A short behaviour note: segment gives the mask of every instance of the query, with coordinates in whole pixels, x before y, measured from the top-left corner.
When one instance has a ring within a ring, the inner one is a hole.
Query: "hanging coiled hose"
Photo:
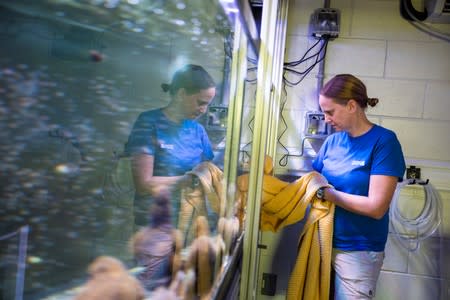
[[[441,223],[442,217],[442,205],[439,193],[428,180],[426,183],[417,183],[424,187],[424,204],[422,210],[416,217],[412,218],[405,217],[401,212],[399,206],[399,197],[401,189],[406,185],[416,183],[416,180],[402,180],[404,181],[398,184],[392,200],[389,212],[391,227],[400,244],[410,251],[416,251],[420,246],[420,242],[426,239],[435,233],[438,229]]]

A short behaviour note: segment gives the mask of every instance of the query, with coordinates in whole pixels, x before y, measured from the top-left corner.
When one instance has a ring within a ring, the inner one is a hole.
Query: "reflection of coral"
[[[168,288],[163,287],[159,287],[151,293],[151,300],[181,300],[179,299],[187,300],[192,300],[196,298],[193,294],[193,291],[195,283],[195,277],[193,269],[186,272],[183,270],[179,270]]]
[[[181,234],[178,230],[174,229],[171,223],[170,204],[170,200],[168,194],[161,194],[155,198],[150,210],[150,224],[143,228],[133,235],[130,241],[130,247],[134,257],[138,265],[144,267],[144,271],[138,275],[139,280],[143,283],[146,289],[152,290],[160,286],[168,286],[172,278],[181,267],[181,256],[180,254],[182,242],[182,238]]]
[[[226,247],[225,250],[225,254],[227,255],[231,255],[231,251],[233,250],[236,243],[239,232],[239,221],[237,217],[227,218],[221,217],[218,222],[218,232],[222,237],[224,241]]]
[[[145,295],[144,289],[136,279],[128,273],[121,261],[113,257],[107,256],[100,256],[93,261],[89,266],[88,271],[91,277],[84,287],[80,294],[76,296],[75,300],[106,300],[110,299],[125,300],[137,300],[144,299]]]
[[[180,299],[173,290],[163,287],[158,287],[153,293],[152,291],[151,299],[154,300],[178,300]]]
[[[172,261],[172,280],[173,282],[176,278],[178,272],[183,269],[183,263],[181,251],[183,246],[183,237],[180,231],[179,230],[175,230],[174,234],[175,246],[174,253]]]
[[[207,219],[203,216],[199,216],[196,220],[196,232],[197,236],[191,245],[189,256],[187,262],[187,268],[190,269],[195,270],[196,274],[196,278],[195,293],[202,299],[208,299],[214,280],[216,272],[222,262],[222,257],[224,250],[224,243],[220,236],[216,237],[210,237],[209,232]]]
[[[175,277],[171,283],[169,289],[175,292],[178,297],[185,300],[190,300],[195,298],[193,293],[195,284],[195,275],[193,269],[185,271],[186,270],[180,270],[177,272]]]
[[[223,182],[223,174],[222,170],[212,163],[205,160],[193,169],[185,174],[191,174],[196,179],[198,179],[199,184],[192,187],[186,187],[181,190],[182,200],[179,215],[179,219],[177,228],[181,231],[185,239],[185,246],[187,246],[195,237],[192,226],[189,225],[199,216],[211,216],[220,215],[220,211],[224,211],[225,199],[224,201]]]
[[[152,228],[148,227],[142,229],[135,234],[130,242],[134,256],[138,265],[144,267],[144,271],[139,274],[138,278],[144,285],[147,290],[152,290],[159,286],[168,286],[172,277],[173,268],[179,268],[180,262],[179,255],[175,255],[176,244],[177,244],[176,240],[181,240],[172,228]]]

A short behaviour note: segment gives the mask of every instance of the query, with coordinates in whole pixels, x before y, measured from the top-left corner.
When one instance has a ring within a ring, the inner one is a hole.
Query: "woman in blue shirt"
[[[319,197],[336,204],[334,222],[333,245],[333,268],[335,272],[334,299],[370,299],[374,297],[376,284],[384,258],[384,250],[387,239],[389,220],[388,210],[398,181],[402,179],[405,169],[405,162],[400,144],[394,132],[370,122],[365,113],[367,106],[375,106],[379,99],[367,97],[366,87],[361,80],[350,74],[339,74],[324,85],[320,93],[319,104],[325,116],[325,121],[333,126],[336,132],[328,137],[322,146],[313,164],[314,169],[324,175],[334,188],[324,188],[319,190]]]
[[[170,93],[171,101],[166,107],[147,111],[140,114],[134,125],[126,146],[126,152],[132,156],[132,166],[134,181],[136,189],[135,206],[135,223],[142,226],[148,224],[148,209],[154,196],[164,193],[170,193],[181,182],[189,180],[190,176],[184,174],[201,162],[207,160],[212,160],[213,154],[211,143],[204,128],[196,119],[206,112],[208,106],[214,98],[216,91],[215,82],[208,72],[201,66],[189,64],[174,73],[171,84],[162,84],[163,91]],[[176,226],[180,203],[175,194],[171,199],[172,203],[172,224]]]

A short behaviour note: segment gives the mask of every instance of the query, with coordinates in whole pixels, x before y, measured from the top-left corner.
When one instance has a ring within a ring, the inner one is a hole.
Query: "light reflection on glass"
[[[217,77],[218,88],[222,88],[225,56],[224,47],[225,37],[232,35],[232,28],[220,7],[213,13],[202,8],[217,5],[212,1],[195,0],[186,5],[186,1],[94,0],[18,0],[14,1],[0,0],[0,26],[8,29],[1,33],[0,72],[0,138],[9,142],[0,144],[0,165],[1,199],[8,199],[2,207],[1,223],[27,223],[34,227],[30,234],[26,292],[44,294],[66,286],[76,286],[87,277],[85,270],[94,255],[105,253],[120,258],[132,267],[126,243],[133,232],[128,195],[134,191],[119,180],[107,187],[105,178],[115,167],[116,150],[123,148],[123,143],[138,112],[150,107],[165,106],[166,100],[160,91],[160,85],[173,71],[194,60],[204,64]],[[15,3],[24,4],[32,13],[13,10]],[[224,132],[209,132],[216,142],[223,140]],[[9,251],[14,252],[15,243],[11,243]],[[54,273],[65,275],[55,279]],[[5,11],[15,13],[5,16]],[[217,96],[218,103],[224,100]]]

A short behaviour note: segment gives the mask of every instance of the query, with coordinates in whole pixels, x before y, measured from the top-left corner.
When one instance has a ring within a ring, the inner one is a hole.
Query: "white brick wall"
[[[383,76],[385,67],[386,47],[386,43],[384,40],[368,39],[358,39],[344,38],[345,37],[329,42],[326,59],[325,70],[326,74],[351,73],[357,76],[364,76],[381,78]]]
[[[425,80],[448,81],[450,72],[450,61],[449,57],[450,49],[450,44],[442,42],[402,41],[397,41],[393,40],[388,42],[386,62],[385,76],[389,78],[420,79]]]
[[[425,98],[426,100],[424,104],[423,118],[428,119],[450,121],[450,103],[449,99],[450,95],[450,85],[445,81],[443,82],[431,82],[427,84]]]
[[[449,163],[448,158],[450,151],[450,143],[449,126],[448,122],[433,121],[429,121],[421,119],[416,120],[412,119],[402,119],[398,118],[394,119],[386,119],[388,118],[382,120],[381,125],[394,130],[397,134],[402,144],[404,155],[408,158],[417,158],[433,160],[441,160]]]

